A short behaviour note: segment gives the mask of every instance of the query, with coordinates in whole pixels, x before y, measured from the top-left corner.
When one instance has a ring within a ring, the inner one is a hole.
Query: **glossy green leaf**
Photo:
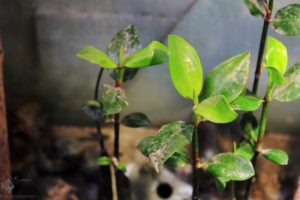
[[[289,102],[297,99],[300,98],[300,62],[298,63],[297,63],[288,70],[284,75],[285,83],[282,85],[276,87],[271,97],[279,101],[284,102]]]
[[[285,80],[283,76],[278,70],[272,67],[267,67],[268,77],[268,87],[271,88],[272,88],[277,85],[281,85],[285,83]]]
[[[149,138],[149,137],[145,139],[138,145],[138,149],[144,154],[148,154],[150,161],[158,173],[160,168],[166,160],[167,160],[176,152],[185,145],[191,142],[193,131],[193,126],[187,124],[181,121],[176,121],[178,122],[173,122],[165,125],[160,128],[157,135],[153,138]],[[145,153],[145,148],[147,150]]]
[[[247,82],[250,65],[250,53],[247,51],[233,57],[218,65],[209,72],[205,80],[203,90],[201,94],[201,99],[205,99],[212,96],[219,95],[224,95],[229,102],[231,102],[235,99],[241,94],[244,89]]]
[[[89,100],[83,105],[81,109],[84,114],[89,118],[95,121],[99,121],[98,122],[102,121],[102,112],[101,103],[95,100]]]
[[[148,117],[144,113],[136,112],[137,113],[132,113],[128,115],[127,115],[123,118],[122,123],[126,126],[134,128],[141,127],[146,127],[151,125],[151,122]]]
[[[101,158],[100,156],[97,160],[97,164],[100,166],[108,166],[112,164],[112,159],[111,158],[106,156],[102,156]]]
[[[169,68],[171,77],[173,84],[180,95],[184,97],[195,101],[195,98],[197,98],[202,88],[202,77],[203,75],[202,66],[196,51],[189,43],[182,38],[178,36],[174,35],[169,35],[168,39],[169,55]]]
[[[131,24],[122,29],[118,32],[117,32],[108,45],[107,50],[107,54],[116,62],[114,63],[118,63],[122,65],[123,61],[129,56],[141,48],[140,39],[138,32],[135,26]],[[118,59],[121,58],[121,60]]]
[[[103,84],[102,89],[102,93],[101,100],[103,108],[103,115],[107,115],[119,113],[123,110],[122,109],[128,106],[128,102],[125,100],[125,96],[124,91],[120,88],[115,88],[109,85]]]
[[[184,167],[190,163],[189,155],[185,148],[183,147],[181,148],[179,148],[170,158],[166,160],[165,164],[172,167]]]
[[[224,179],[220,177],[216,177],[215,181],[216,187],[219,192],[223,192],[225,190],[228,180]]]
[[[252,165],[250,161],[243,157],[239,155],[232,153],[222,153],[214,156],[204,163],[203,167],[206,172],[209,173],[218,178],[222,178],[223,180],[227,180],[240,181],[248,179],[254,175],[254,170]]]
[[[230,106],[228,102],[225,97],[221,95],[217,95],[204,100],[204,101],[194,107],[194,112],[197,116],[201,116],[207,120],[216,123],[227,123],[232,121],[236,119],[238,115]]]
[[[264,16],[264,12],[260,6],[257,0],[244,0],[244,2],[249,10],[251,14],[251,15],[256,16]]]
[[[254,150],[251,144],[245,141],[242,141],[237,149],[235,153],[242,156],[247,159],[250,160],[253,158],[254,154]]]
[[[139,143],[137,147],[137,148],[143,155],[147,157],[149,156],[149,152],[148,151],[152,142],[155,138],[155,136],[148,136],[144,138],[139,142]]]
[[[117,66],[111,58],[104,53],[98,49],[92,46],[87,46],[82,49],[76,54],[79,58],[83,59],[93,64],[96,64],[101,67],[109,69],[109,68],[112,69],[117,67]]]
[[[263,101],[263,100],[259,98],[251,92],[248,90],[244,90],[244,92],[231,103],[231,107],[235,110],[248,111],[253,111],[258,109]]]
[[[136,52],[130,56],[124,61],[124,65],[130,68],[139,68],[151,66],[161,64],[167,59],[168,55],[168,48],[159,42],[155,41],[154,41],[149,44],[149,45],[142,49]]]
[[[300,34],[300,4],[291,4],[287,6],[277,11],[277,12],[274,19],[273,20],[273,27],[275,30],[277,32],[284,35],[291,36],[297,35]]]
[[[269,160],[279,165],[287,165],[288,163],[288,155],[283,151],[279,149],[263,149],[262,152],[263,156]]]
[[[283,75],[285,72],[287,67],[288,61],[287,49],[285,45],[274,37],[269,36],[267,40],[266,51],[265,60],[266,58],[266,67],[272,67],[274,68]]]

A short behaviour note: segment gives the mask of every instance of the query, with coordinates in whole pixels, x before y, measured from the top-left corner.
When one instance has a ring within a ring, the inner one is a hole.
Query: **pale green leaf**
[[[120,88],[115,88],[109,85],[103,84],[102,88],[101,103],[102,101],[103,111],[103,115],[107,115],[119,113],[123,110],[122,109],[128,106],[128,102],[125,100],[125,96],[124,91]]]
[[[187,165],[190,162],[189,155],[185,148],[183,147],[179,147],[174,154],[165,161],[165,164],[172,167],[183,167]],[[150,150],[150,148],[151,144],[155,137],[156,136],[148,136],[144,138],[143,139],[140,143],[139,143],[137,147],[140,152],[147,157],[149,156],[149,154],[148,150]]]
[[[265,60],[266,58],[266,67],[272,67],[274,68],[283,75],[285,72],[287,67],[288,61],[287,49],[285,45],[274,37],[269,36],[267,40],[266,51]]]
[[[179,94],[185,98],[191,99],[195,101],[195,98],[197,98],[202,88],[202,78],[203,74],[202,70],[202,66],[196,51],[191,45],[182,38],[178,36],[174,35],[169,35],[168,40],[169,54],[169,68],[171,76],[172,82]]]
[[[136,52],[130,56],[124,61],[124,65],[127,67],[132,68],[139,68],[151,66],[160,64],[164,62],[167,59],[168,55],[168,48],[159,42],[155,41],[154,41],[149,44],[149,45],[142,49]]]
[[[201,94],[201,99],[205,99],[212,96],[219,95],[224,95],[230,103],[235,99],[241,94],[244,89],[247,82],[250,65],[250,53],[247,51],[233,57],[218,65],[209,72],[205,80],[204,85],[203,91]]]
[[[264,157],[273,162],[279,165],[287,165],[288,163],[288,155],[283,151],[279,149],[264,149],[260,152],[262,153]]]
[[[275,30],[277,32],[284,35],[290,36],[299,35],[300,33],[300,4],[291,4],[287,6],[277,11],[277,12],[274,19],[273,20],[273,27]]]
[[[131,25],[126,26],[116,33],[108,45],[107,50],[107,54],[116,62],[114,63],[118,63],[122,65],[123,61],[129,56],[141,48],[140,39],[139,33],[134,25],[130,24]],[[121,60],[118,59],[122,58],[121,59]]]
[[[300,62],[298,63],[297,63],[288,70],[284,75],[285,83],[276,87],[275,88],[271,98],[273,98],[279,101],[284,102],[289,102],[297,99],[300,98]]]
[[[187,124],[181,121],[176,121],[178,122],[173,122],[165,125],[160,128],[157,135],[153,138],[146,138],[138,145],[138,149],[145,155],[149,154],[148,155],[149,158],[156,171],[159,172],[160,168],[166,160],[167,160],[176,152],[185,145],[189,143],[192,139],[193,132],[194,130],[193,126]]]
[[[263,101],[263,100],[259,98],[248,90],[243,90],[245,91],[230,104],[231,106],[234,110],[249,111],[253,111],[258,109]]]
[[[216,123],[227,123],[232,121],[236,119],[238,115],[230,106],[228,102],[225,97],[221,95],[217,95],[204,100],[204,101],[194,107],[194,112],[197,116],[201,116],[207,120]]]
[[[101,67],[109,69],[109,68],[112,69],[117,67],[117,66],[111,58],[104,53],[98,49],[92,46],[87,46],[82,49],[76,54],[78,57],[83,59],[93,64],[95,64]]]
[[[209,173],[218,178],[222,178],[223,180],[227,180],[240,181],[248,179],[253,176],[255,172],[254,171],[253,167],[250,161],[243,157],[239,155],[232,153],[222,153],[214,156],[205,162],[203,165],[204,170]]]

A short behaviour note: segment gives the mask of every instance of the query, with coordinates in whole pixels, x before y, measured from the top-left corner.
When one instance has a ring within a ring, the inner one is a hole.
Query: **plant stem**
[[[101,131],[101,126],[102,126],[101,122],[96,122],[96,129],[99,142],[101,150],[104,153],[108,152],[107,151],[104,144],[104,139],[103,135]],[[96,82],[94,94],[94,100],[96,100],[96,102],[99,98],[99,88],[100,84],[104,69],[102,68],[101,68],[98,74],[98,76]]]
[[[252,91],[256,95],[258,91],[259,82],[261,74],[262,68],[263,57],[264,53],[267,36],[270,22],[271,21],[273,6],[273,0],[269,0],[268,4],[267,5],[265,0],[264,1],[264,2],[266,14],[264,18],[264,22],[261,37],[258,55],[255,73],[254,81]],[[268,106],[269,101],[265,101],[263,105],[260,124],[259,125],[259,135],[258,140],[255,146],[255,154],[252,160],[252,164],[256,173],[256,168],[257,158],[259,154],[257,151],[258,145],[261,145],[262,140],[264,135],[266,123],[266,118],[267,112],[269,105]],[[246,187],[245,199],[248,200],[250,196],[252,183],[253,181],[253,177],[247,180]]]
[[[257,94],[258,87],[262,69],[262,64],[265,47],[266,40],[270,22],[273,8],[273,0],[269,0],[268,8],[266,10],[267,13],[264,19],[264,22],[261,37],[259,49],[257,61],[255,73],[255,76],[252,91],[255,94]]]
[[[199,175],[200,161],[199,144],[198,128],[198,124],[199,123],[195,122],[194,129],[193,133],[192,144],[193,163],[193,189],[192,200],[198,200],[200,199],[199,188]]]
[[[118,114],[115,114],[114,117],[114,136],[115,134],[114,143],[114,158],[115,156],[118,160],[119,158],[119,136],[120,124],[119,120],[120,116],[119,112]]]
[[[267,120],[267,115],[269,108],[269,102],[268,98],[265,98],[265,103],[264,101],[263,105],[260,122],[259,125],[259,129],[258,138],[257,142],[255,146],[255,152],[254,156],[252,160],[252,164],[254,168],[255,172],[256,172],[257,159],[259,155],[259,150],[261,147],[262,143],[265,133],[266,126]],[[249,199],[252,187],[252,182],[253,182],[252,178],[250,178],[247,183],[246,188],[245,200]]]
[[[119,142],[120,124],[120,114],[118,113],[114,115],[114,136],[115,134],[114,143],[114,158],[115,156],[118,160],[119,158]],[[116,69],[115,72],[116,77],[115,82],[115,87],[118,88],[122,88],[124,72],[124,69]]]
[[[231,200],[236,200],[235,191],[235,181],[231,181]]]

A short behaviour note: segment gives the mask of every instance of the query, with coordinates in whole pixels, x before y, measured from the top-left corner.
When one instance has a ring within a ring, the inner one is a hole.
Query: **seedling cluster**
[[[248,199],[251,191],[251,179],[255,174],[256,162],[259,154],[278,165],[287,165],[288,157],[286,153],[279,149],[264,149],[263,142],[267,120],[267,114],[270,102],[274,100],[285,102],[293,101],[300,97],[300,63],[296,63],[287,70],[288,60],[287,49],[284,44],[274,37],[267,35],[269,24],[273,26],[274,30],[280,34],[291,36],[300,34],[300,4],[292,4],[278,10],[274,18],[272,18],[273,0],[244,0],[251,14],[264,20],[263,28],[258,56],[254,82],[252,90],[246,88],[250,69],[250,52],[246,51],[227,59],[212,69],[204,80],[201,61],[195,49],[185,40],[181,37],[176,35],[169,35],[167,47],[158,41],[153,41],[144,48],[140,49],[140,40],[136,28],[132,25],[125,27],[116,34],[108,45],[107,54],[92,46],[87,46],[78,52],[77,56],[101,68],[95,87],[95,96],[93,100],[87,100],[82,109],[86,115],[96,123],[102,154],[97,161],[100,166],[109,167],[112,176],[117,171],[125,171],[125,165],[119,161],[119,129],[120,123],[133,128],[151,125],[149,118],[144,113],[132,113],[120,120],[120,113],[128,104],[123,86],[124,82],[132,79],[140,68],[158,65],[168,60],[170,76],[176,90],[182,97],[192,101],[191,114],[192,124],[182,121],[171,122],[162,126],[156,135],[144,138],[137,147],[140,152],[148,157],[155,170],[159,172],[162,166],[166,164],[176,167],[181,167],[191,163],[193,167],[193,200],[200,199],[199,186],[199,170],[203,170],[215,177],[218,188],[224,189],[229,181],[248,181],[245,198]],[[232,152],[220,153],[209,158],[202,159],[199,144],[199,135],[198,128],[204,120],[219,124],[229,123],[236,120],[240,113],[242,115],[241,126],[244,133],[242,140],[234,143]],[[113,117],[115,134],[114,155],[110,156],[106,149],[101,131],[101,125]],[[257,96],[260,76],[262,70],[266,70],[268,74],[268,84],[263,98]],[[98,95],[98,89],[104,68],[108,71],[115,82],[115,87],[103,83],[100,99]],[[259,123],[252,113],[263,105]],[[192,147],[191,156],[186,148],[190,143]],[[231,198],[235,199],[234,191]],[[117,191],[115,196],[120,197]]]

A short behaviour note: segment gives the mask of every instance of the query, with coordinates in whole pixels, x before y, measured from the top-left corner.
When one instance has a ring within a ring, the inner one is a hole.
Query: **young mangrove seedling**
[[[147,137],[142,140],[138,146],[138,148],[145,156],[149,157],[151,163],[158,172],[163,164],[171,163],[175,165],[182,166],[188,163],[188,154],[185,149],[185,145],[192,143],[193,189],[192,200],[200,199],[199,188],[199,170],[201,169],[215,177],[219,186],[225,187],[226,182],[233,180],[237,181],[246,180],[254,175],[254,170],[250,161],[239,155],[231,152],[221,153],[209,158],[201,159],[200,156],[198,139],[199,135],[197,127],[204,121],[210,121],[216,123],[227,123],[236,119],[238,115],[234,110],[233,105],[239,105],[236,101],[243,93],[248,76],[250,63],[250,52],[244,52],[229,59],[220,64],[210,71],[205,80],[202,88],[203,77],[202,66],[196,50],[187,42],[181,37],[174,35],[168,36],[169,60],[169,68],[171,79],[176,89],[181,96],[192,101],[194,105],[191,109],[193,113],[192,119],[193,123],[192,125],[182,121],[172,122],[161,127],[156,136]]]
[[[112,39],[107,48],[107,54],[92,46],[87,46],[81,49],[76,55],[81,58],[101,68],[96,82],[95,91],[95,98],[86,102],[82,109],[88,117],[96,122],[97,131],[99,138],[101,150],[101,155],[96,162],[100,165],[100,172],[103,167],[104,173],[108,173],[107,168],[110,168],[111,180],[107,182],[111,183],[111,196],[107,198],[103,197],[103,193],[107,193],[107,183],[102,181],[99,187],[99,198],[104,199],[130,199],[130,193],[119,192],[129,185],[124,181],[124,175],[125,165],[119,161],[119,144],[120,122],[127,126],[135,128],[135,127],[150,126],[150,121],[146,115],[142,113],[133,113],[126,116],[120,121],[120,113],[128,104],[123,86],[123,82],[132,79],[136,74],[139,68],[147,67],[157,65],[163,63],[168,56],[168,49],[164,45],[157,41],[153,41],[144,48],[140,50],[140,40],[139,35],[136,29],[133,25],[128,25],[118,32]],[[105,147],[101,130],[101,126],[105,118],[108,118],[113,115],[114,131],[115,135],[114,142],[114,156],[109,156]],[[111,76],[115,82],[115,86],[111,86],[106,84],[102,85],[101,96],[98,100],[98,89],[103,71],[103,69],[109,70]]]
[[[258,123],[255,117],[250,113],[243,114],[242,125],[246,139],[241,142],[237,151],[244,155],[249,159],[251,159],[254,167],[256,167],[257,157],[261,153],[267,158],[276,163],[282,165],[287,163],[288,156],[280,150],[262,150],[262,142],[265,130],[267,118],[267,112],[269,108],[269,103],[274,98],[271,96],[276,92],[276,88],[284,87],[283,85],[287,84],[287,77],[291,72],[290,70],[294,70],[293,77],[297,76],[297,63],[284,75],[287,64],[287,51],[284,45],[279,41],[271,37],[267,38],[269,26],[270,24],[276,32],[282,35],[291,36],[300,35],[300,4],[290,4],[278,10],[272,19],[273,5],[273,0],[264,0],[260,1],[256,0],[244,0],[244,1],[250,12],[253,16],[260,17],[264,20],[259,49],[252,92],[256,95],[259,86],[259,82],[263,67],[264,62],[265,60],[265,65],[268,72],[268,84],[264,99],[264,102],[261,115],[260,123]],[[290,88],[286,88],[288,92],[293,94],[296,97],[299,92],[296,86],[300,84],[296,80],[290,81],[292,86]],[[249,199],[251,190],[252,179],[249,179],[247,183],[245,195],[244,199]],[[286,101],[291,101],[297,99],[295,98],[287,98]],[[277,155],[277,159],[274,160],[274,155]],[[267,42],[267,48],[266,45],[266,40]]]

